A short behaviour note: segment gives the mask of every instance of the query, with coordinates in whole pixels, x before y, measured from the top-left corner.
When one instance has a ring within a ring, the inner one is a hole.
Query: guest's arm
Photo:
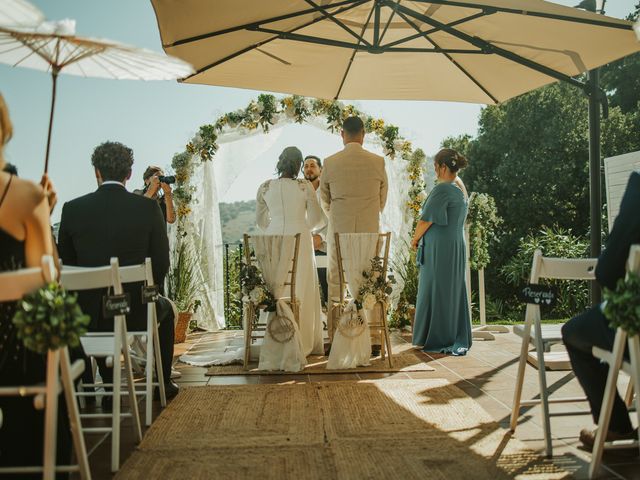
[[[43,190],[33,184],[27,185],[29,201],[33,202],[34,207],[31,213],[25,217],[24,225],[26,233],[25,242],[25,261],[27,267],[37,267],[41,266],[42,256],[53,254],[53,247],[50,226],[49,205]]]
[[[415,250],[417,249],[418,243],[420,240],[431,226],[434,222],[428,221],[418,220],[418,221],[411,244],[411,247]]]
[[[148,202],[151,209],[150,216],[152,224],[150,239],[150,253],[152,264],[154,282],[158,285],[162,286],[170,265],[169,244],[165,222],[162,211],[158,203],[154,202]]]
[[[176,216],[173,201],[172,193],[172,189],[169,184],[161,183],[161,187],[164,192],[165,203],[166,209],[166,219],[167,223],[172,224],[176,221]]]

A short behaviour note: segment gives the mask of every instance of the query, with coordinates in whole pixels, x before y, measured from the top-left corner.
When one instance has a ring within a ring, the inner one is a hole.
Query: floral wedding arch
[[[191,276],[201,307],[198,325],[208,329],[216,329],[224,326],[223,277],[223,249],[213,161],[221,145],[251,137],[291,123],[308,124],[332,132],[339,132],[344,119],[355,114],[363,119],[367,133],[367,146],[379,149],[384,156],[389,182],[389,199],[382,217],[383,229],[393,232],[392,265],[404,264],[409,256],[408,241],[417,221],[425,194],[424,170],[425,154],[419,149],[414,150],[410,142],[401,136],[397,127],[359,111],[356,107],[337,101],[291,96],[278,98],[269,94],[261,94],[244,109],[222,115],[214,123],[201,126],[182,152],[173,157],[172,164],[176,177],[174,193],[177,215],[176,227],[171,230],[172,253],[188,250],[197,261],[193,262]],[[404,285],[400,279],[391,298],[397,303]]]

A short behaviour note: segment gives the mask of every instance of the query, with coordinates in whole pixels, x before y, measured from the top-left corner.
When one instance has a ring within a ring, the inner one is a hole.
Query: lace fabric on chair
[[[327,369],[346,369],[369,365],[371,353],[371,342],[368,324],[368,316],[374,312],[358,311],[355,302],[359,289],[364,281],[363,272],[369,270],[372,258],[376,257],[379,233],[361,233],[359,234],[339,234],[340,249],[346,281],[351,298],[338,322],[328,362]]]
[[[288,285],[284,285],[289,279],[289,272],[292,266],[292,259],[294,254],[295,236],[269,235],[257,235],[253,237],[256,255],[265,283],[277,301],[276,306],[276,312],[269,312],[267,319],[267,328],[260,354],[258,369],[266,370],[301,371],[306,364],[301,338],[294,313],[289,303],[289,296]]]

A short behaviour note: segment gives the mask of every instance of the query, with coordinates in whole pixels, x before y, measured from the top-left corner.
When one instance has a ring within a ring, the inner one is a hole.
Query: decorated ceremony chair
[[[36,385],[0,387],[0,396],[34,396],[34,409],[45,410],[43,467],[0,467],[0,475],[10,475],[15,479],[17,474],[41,473],[44,480],[54,480],[56,473],[69,472],[78,472],[83,480],[91,479],[91,475],[75,393],[74,381],[84,372],[84,360],[78,360],[71,364],[67,346],[54,350],[49,350],[47,354],[47,364],[46,381],[44,385]],[[41,268],[28,268],[10,272],[0,273],[0,302],[17,301],[27,294],[49,282],[53,281],[57,278],[52,256],[43,256]],[[64,393],[70,424],[77,465],[56,465],[58,415],[58,400],[60,392]],[[2,415],[0,410],[0,429]]]
[[[542,326],[541,321],[540,304],[528,303],[526,307],[525,322],[523,326],[518,325],[514,328],[514,332],[522,337],[521,349],[510,422],[511,431],[515,431],[522,407],[532,406],[540,404],[542,408],[542,417],[545,442],[545,452],[548,457],[552,457],[552,445],[549,403],[572,403],[586,401],[586,397],[549,398],[546,375],[546,368],[558,370],[572,370],[567,352],[550,352],[551,346],[562,342],[561,324]],[[536,250],[534,254],[530,276],[530,284],[538,284],[540,279],[585,280],[595,280],[595,267],[598,259],[570,259],[543,257],[541,250]],[[538,375],[540,399],[521,400],[527,359],[538,369]],[[529,344],[534,344],[535,352],[529,353]]]
[[[335,233],[335,243],[339,282],[339,302],[333,304],[329,329],[330,340],[333,340],[337,326],[337,320],[344,314],[344,307],[347,302],[348,285],[349,283],[345,269],[346,263],[350,261],[344,247],[346,243],[361,240],[365,241],[372,234],[343,234]],[[380,339],[381,349],[381,356],[383,360],[387,359],[390,368],[393,364],[391,343],[389,330],[387,322],[388,307],[387,303],[378,301],[369,317],[373,320],[368,323],[369,331],[377,334],[376,337]],[[381,258],[383,263],[382,279],[386,279],[388,273],[391,232],[377,234],[377,244],[375,248],[374,256],[382,252]],[[354,297],[354,291],[350,295]]]
[[[293,313],[296,324],[299,326],[299,304],[296,294],[296,278],[301,234],[292,235],[264,235],[250,236],[244,233],[244,262],[247,267],[252,267],[255,263],[260,264],[259,257],[269,258],[276,265],[282,265],[284,270],[277,272],[267,272],[264,265],[259,265],[266,284],[272,284],[270,289],[276,301],[283,300],[289,305]],[[266,333],[268,325],[259,323],[259,307],[250,301],[244,302],[243,311],[244,337],[244,356],[243,365],[245,370],[249,368],[251,345],[258,339],[263,337]],[[278,278],[269,278],[273,274]],[[288,296],[285,293],[288,286]]]

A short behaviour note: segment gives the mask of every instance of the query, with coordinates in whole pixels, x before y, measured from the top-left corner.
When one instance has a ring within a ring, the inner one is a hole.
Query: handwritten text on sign
[[[520,291],[520,300],[526,303],[540,305],[553,306],[556,302],[556,293],[554,289],[548,286],[535,284],[529,284]]]

